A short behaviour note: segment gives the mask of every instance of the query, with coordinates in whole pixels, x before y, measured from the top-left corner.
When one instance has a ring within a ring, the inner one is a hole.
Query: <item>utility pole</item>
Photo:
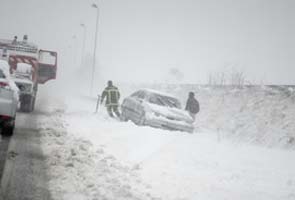
[[[85,53],[85,48],[86,34],[86,25],[83,23],[80,24],[80,25],[83,29],[83,38],[82,45],[81,60],[81,69],[82,67],[83,62],[84,58],[83,60]]]
[[[96,61],[96,57],[97,41],[98,30],[99,14],[99,9],[97,4],[93,3],[92,6],[92,7],[96,9],[97,13],[96,17],[96,21],[95,38],[94,44],[93,59],[93,64],[92,69],[91,84],[90,93],[91,95],[93,90],[93,86],[95,71]]]

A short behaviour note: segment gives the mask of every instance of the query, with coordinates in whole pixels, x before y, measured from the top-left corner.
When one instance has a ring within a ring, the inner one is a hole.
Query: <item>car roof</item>
[[[157,94],[163,96],[165,96],[173,98],[178,99],[178,98],[172,95],[171,94],[156,90],[148,88],[143,88],[137,91],[141,91],[151,94]]]

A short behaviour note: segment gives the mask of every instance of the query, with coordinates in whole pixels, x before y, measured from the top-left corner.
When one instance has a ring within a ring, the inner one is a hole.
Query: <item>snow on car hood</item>
[[[146,112],[154,113],[154,114],[163,116],[169,119],[171,119],[188,122],[189,123],[193,123],[193,120],[186,111],[176,108],[172,108],[158,105],[146,102],[145,101],[144,105],[146,109]]]

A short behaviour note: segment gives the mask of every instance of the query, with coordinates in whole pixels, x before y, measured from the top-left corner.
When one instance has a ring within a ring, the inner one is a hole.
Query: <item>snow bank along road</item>
[[[3,174],[10,178],[4,188],[6,197],[16,198],[15,193],[23,194],[16,199],[107,199],[145,199],[192,200],[196,199],[215,200],[225,199],[290,200],[295,199],[295,151],[290,149],[267,148],[260,143],[236,142],[228,138],[230,134],[224,134],[209,130],[204,120],[196,122],[197,132],[193,134],[188,134],[180,132],[173,132],[147,127],[139,127],[130,122],[124,123],[109,118],[103,108],[94,115],[95,99],[77,97],[50,99],[45,97],[38,99],[38,104],[42,105],[42,109],[37,104],[37,111],[32,115],[22,115],[18,118],[16,135],[12,139],[12,144],[22,140],[23,145],[17,146],[13,152],[9,146],[10,158],[8,162],[19,163]],[[263,112],[268,109],[268,104],[275,105],[277,99],[272,96],[267,105],[257,104],[255,98],[260,102],[262,97],[255,93],[252,99],[242,102],[249,106],[258,106],[256,110]],[[231,94],[233,98],[224,102],[232,105],[229,109],[232,113],[241,102],[234,98],[237,94]],[[284,99],[285,119],[294,119],[287,107],[294,105]],[[206,120],[212,120],[216,111],[208,109],[206,115]],[[273,137],[269,127],[267,137],[271,137],[271,144],[275,143],[276,136]],[[249,120],[248,114],[242,113],[239,119]],[[252,128],[244,127],[238,131],[245,130],[257,131]],[[208,93],[200,98],[202,104]],[[243,132],[251,138],[254,133]],[[253,116],[259,119],[262,115],[257,113]],[[230,114],[226,113],[223,115],[228,118]],[[264,125],[263,121],[259,121],[259,125]],[[294,125],[289,123],[288,129]],[[20,183],[25,180],[25,186]],[[222,108],[225,113],[227,108]],[[22,168],[26,173],[21,173]],[[213,96],[210,101],[214,100]]]

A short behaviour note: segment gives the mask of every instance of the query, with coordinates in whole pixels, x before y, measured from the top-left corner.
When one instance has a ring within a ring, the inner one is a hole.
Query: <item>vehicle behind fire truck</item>
[[[23,41],[17,41],[15,36],[15,40],[0,40],[0,59],[7,60],[8,64],[9,63],[11,75],[19,89],[20,110],[24,112],[33,112],[38,89],[38,84],[43,84],[48,81],[56,78],[57,60],[57,53],[53,51],[43,50],[38,48],[37,45],[28,42],[28,38],[25,34]]]
[[[12,135],[14,129],[15,123],[16,113],[18,104],[19,96],[19,90],[14,81],[13,81],[9,71],[9,66],[7,62],[8,61],[0,60],[0,129],[1,129],[0,133],[3,135]]]

